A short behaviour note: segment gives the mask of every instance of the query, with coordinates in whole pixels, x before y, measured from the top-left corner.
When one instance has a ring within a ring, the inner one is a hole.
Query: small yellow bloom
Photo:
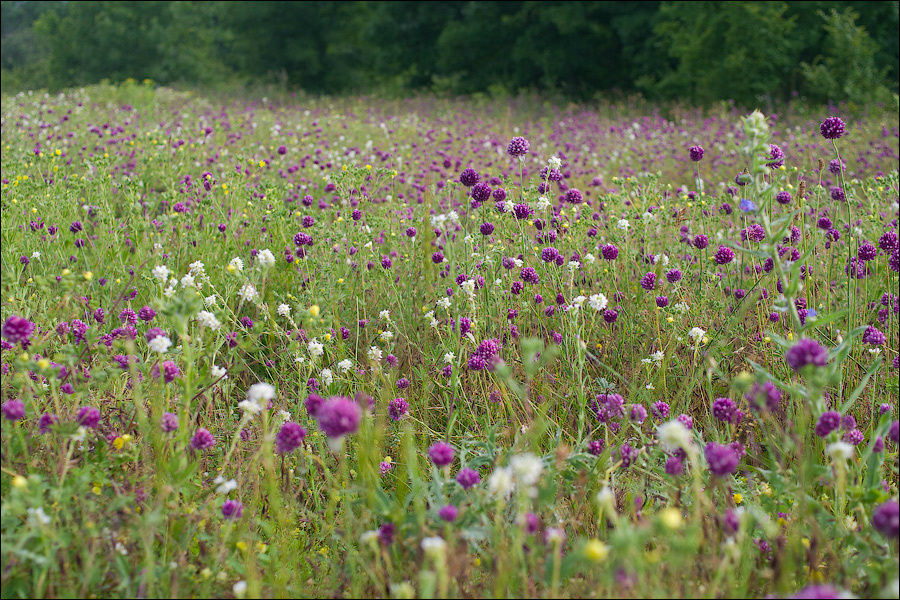
[[[40,369],[44,370],[50,367],[50,362],[48,359],[42,358],[37,363]]]
[[[676,508],[669,507],[660,512],[661,523],[668,528],[673,530],[678,529],[682,526],[683,520],[681,513]]]
[[[606,559],[609,553],[609,547],[601,541],[597,539],[591,539],[586,544],[584,549],[585,555],[591,562],[600,562]]]
[[[212,576],[212,571],[207,567],[200,571],[200,575],[205,579],[207,579]]]
[[[27,479],[20,475],[15,475],[12,481],[12,484],[15,488],[20,489],[24,489],[27,487],[28,483]]]
[[[338,278],[337,281],[338,284],[342,284],[344,282],[344,278]]]
[[[91,271],[87,271],[83,273],[83,278],[87,281],[88,281],[92,280],[93,276],[93,274]]]
[[[743,496],[739,493],[734,493],[733,496],[734,502],[737,504],[741,504],[743,500]]]
[[[102,490],[101,486],[96,484],[92,487],[92,492],[96,495],[100,495]]]
[[[61,273],[64,276],[66,276],[70,274],[71,272],[68,268],[64,268]]]
[[[318,305],[314,304],[309,307],[309,313],[314,317],[318,317],[320,313],[320,308]]]
[[[245,541],[239,541],[234,545],[237,549],[242,551],[246,551],[248,547]]]

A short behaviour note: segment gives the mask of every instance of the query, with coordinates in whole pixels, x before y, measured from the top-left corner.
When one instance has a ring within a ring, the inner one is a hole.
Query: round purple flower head
[[[735,254],[733,250],[724,245],[720,245],[714,256],[714,263],[721,265],[728,264],[734,260]]]
[[[835,116],[827,117],[821,124],[820,129],[821,134],[824,138],[833,140],[842,137],[845,131],[845,124],[843,120]]]
[[[223,517],[228,520],[236,520],[241,518],[243,507],[241,502],[234,500],[226,500],[221,508]]]
[[[320,427],[329,438],[338,438],[357,431],[361,418],[361,411],[359,405],[348,397],[336,396],[328,399],[317,412],[316,417]]]
[[[480,203],[488,201],[491,197],[492,190],[489,184],[484,182],[480,182],[472,186],[470,193],[473,200]]]
[[[458,473],[456,477],[456,482],[465,489],[469,489],[478,484],[481,480],[479,473],[471,468],[463,468]]]
[[[615,245],[611,244],[607,244],[602,247],[602,254],[605,260],[611,261],[616,259],[619,253],[618,249]]]
[[[288,421],[284,423],[276,436],[275,442],[277,454],[289,454],[301,446],[303,441],[307,434],[307,430],[297,423]]]
[[[530,146],[528,140],[520,136],[512,138],[508,144],[507,149],[508,154],[513,157],[519,157],[523,156],[529,152]]]
[[[2,404],[2,414],[5,419],[11,421],[15,421],[23,419],[25,415],[25,407],[23,402],[18,399],[13,399]]]
[[[49,432],[51,426],[57,424],[59,421],[58,417],[54,414],[50,413],[43,413],[38,422],[39,431],[41,434],[45,434]]]
[[[398,421],[407,414],[409,405],[407,401],[401,396],[390,401],[388,408],[388,412],[391,419],[395,421]]]
[[[721,477],[734,473],[737,468],[739,461],[739,457],[730,446],[719,444],[711,441],[705,448],[705,455],[711,473],[716,476]]]
[[[886,340],[885,334],[873,326],[868,326],[863,335],[862,338],[863,343],[874,345],[883,345]]]
[[[312,392],[303,402],[309,416],[315,418],[325,401],[322,397]]]
[[[693,246],[699,250],[702,250],[708,247],[709,241],[708,237],[704,234],[697,234],[693,240]]]
[[[761,384],[756,381],[745,396],[751,409],[762,411],[762,410],[775,411],[780,407],[781,393],[771,381],[767,381]]]
[[[15,315],[8,317],[0,329],[0,334],[5,340],[14,345],[20,343],[26,346],[35,328],[35,324],[25,318]]]
[[[190,444],[191,448],[195,450],[206,450],[215,446],[216,441],[213,435],[205,428],[198,428],[192,438]]]
[[[640,280],[640,284],[643,289],[650,291],[654,289],[656,285],[656,281],[657,277],[655,273],[651,272],[647,272]]]
[[[450,464],[453,460],[455,452],[453,448],[447,443],[438,441],[432,444],[428,451],[429,457],[436,466],[443,467]]]
[[[691,160],[695,162],[699,162],[703,158],[704,154],[704,150],[701,146],[697,145],[689,148],[689,155]]]
[[[565,192],[565,201],[571,204],[577,204],[583,201],[583,195],[579,189],[571,188]]]
[[[785,191],[781,191],[776,194],[776,200],[779,204],[786,205],[790,204],[792,200],[792,196],[791,196],[790,192]]]
[[[768,161],[766,165],[771,168],[778,168],[784,165],[785,154],[781,148],[774,144],[770,144],[770,150],[767,157]]]
[[[873,512],[872,519],[872,524],[875,529],[883,535],[889,538],[898,538],[898,527],[900,527],[900,504],[894,500],[889,500],[878,506]]]
[[[839,428],[841,423],[841,415],[835,411],[825,411],[819,418],[815,427],[815,432],[817,436],[823,438]]]
[[[793,370],[798,371],[807,365],[824,366],[828,363],[828,350],[814,340],[807,338],[801,339],[785,353],[785,358],[788,364]]]
[[[455,506],[451,505],[445,505],[440,509],[438,514],[441,519],[447,522],[451,522],[455,520],[458,515],[458,510]]]
[[[165,432],[171,432],[177,430],[179,426],[179,421],[177,417],[174,413],[168,412],[164,412],[160,419],[160,423],[161,429]]]
[[[479,180],[479,174],[475,170],[470,168],[465,168],[460,174],[459,181],[467,187],[471,187],[475,185]]]
[[[79,408],[76,418],[76,421],[82,426],[89,428],[96,428],[99,424],[101,417],[100,411],[97,408],[86,406]]]

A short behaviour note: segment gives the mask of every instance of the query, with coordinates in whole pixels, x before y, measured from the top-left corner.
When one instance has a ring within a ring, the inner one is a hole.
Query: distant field
[[[317,596],[466,597],[896,597],[898,593],[898,115],[895,105],[852,114],[795,104],[768,113],[649,105],[639,100],[558,107],[534,98],[384,101],[373,98],[218,98],[131,82],[52,95],[22,94],[2,100],[2,573],[3,597]]]

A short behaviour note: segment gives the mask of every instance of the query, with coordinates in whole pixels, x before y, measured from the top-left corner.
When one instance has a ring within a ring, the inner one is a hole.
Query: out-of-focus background
[[[810,102],[845,102],[859,105],[890,101],[898,88],[898,2],[207,2],[11,2],[2,2],[2,85],[4,94],[26,89],[54,89],[131,78],[169,85],[235,89],[266,84],[309,93],[406,95],[417,92],[499,95],[531,91],[581,101],[619,93],[638,93],[651,100],[708,103],[727,98],[747,107],[800,97]]]

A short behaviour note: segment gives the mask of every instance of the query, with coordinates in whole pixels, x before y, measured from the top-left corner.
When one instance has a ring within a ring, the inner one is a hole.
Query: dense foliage
[[[706,103],[728,98],[750,107],[799,94],[812,101],[851,101],[861,105],[888,100],[898,83],[898,2],[455,2],[2,2],[2,64],[4,89],[58,88],[127,78],[209,85],[277,81],[315,93],[367,92],[394,93],[422,90],[452,93],[553,92],[580,100],[611,91],[639,92],[650,98]]]
[[[132,82],[51,94],[27,93],[2,98],[1,268],[2,272],[0,583],[4,597],[817,597],[898,595],[898,115],[873,108],[851,119],[791,103],[770,114],[668,107],[664,112],[625,103],[557,106],[548,102],[411,99],[373,103],[369,98],[212,97]]]

